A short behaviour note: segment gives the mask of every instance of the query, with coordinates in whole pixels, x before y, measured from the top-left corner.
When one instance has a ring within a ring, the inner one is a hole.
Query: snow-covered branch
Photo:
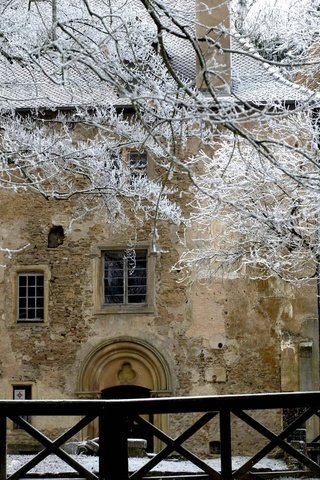
[[[100,209],[109,223],[152,222],[154,233],[160,221],[168,221],[197,232],[192,245],[187,245],[177,267],[187,274],[198,271],[201,277],[216,271],[238,272],[245,268],[253,275],[265,277],[276,274],[290,281],[314,277],[319,256],[318,223],[320,192],[319,177],[317,115],[319,99],[312,90],[294,85],[265,63],[265,59],[251,48],[242,35],[247,32],[254,41],[253,24],[267,29],[257,33],[256,38],[263,39],[268,50],[268,32],[277,31],[283,63],[299,63],[312,44],[306,32],[315,32],[315,26],[309,22],[312,1],[308,0],[295,22],[305,22],[304,36],[299,49],[284,41],[285,34],[275,22],[274,10],[261,20],[256,1],[248,10],[248,15],[239,16],[240,34],[228,25],[226,3],[208,1],[134,0],[29,0],[6,0],[0,10],[0,68],[7,70],[8,79],[0,90],[0,188],[38,193],[48,199],[65,200],[75,197],[89,211]],[[147,154],[149,165],[144,172],[132,169],[129,156],[132,151]],[[288,33],[292,21],[280,24]],[[268,52],[267,59],[275,60]]]

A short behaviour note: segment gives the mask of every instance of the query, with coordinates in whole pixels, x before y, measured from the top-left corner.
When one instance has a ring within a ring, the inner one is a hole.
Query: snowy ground
[[[54,473],[67,474],[74,471],[69,466],[54,455],[50,455],[38,465],[31,470],[31,473],[42,474]],[[202,472],[197,467],[188,461],[176,460],[164,460],[151,471],[166,473],[168,472],[175,473],[179,472],[184,473]],[[32,458],[30,455],[8,455],[7,465],[8,473],[12,474]],[[88,471],[98,471],[98,457],[83,455],[73,455],[73,458],[83,465]],[[256,465],[256,468],[270,469],[275,471],[288,469],[286,465],[282,460],[268,459],[264,459]],[[142,458],[129,458],[129,467],[130,471],[136,471],[148,461],[147,457]],[[249,458],[243,457],[233,457],[233,470],[238,468]],[[216,470],[220,470],[220,459],[209,459],[205,462]]]

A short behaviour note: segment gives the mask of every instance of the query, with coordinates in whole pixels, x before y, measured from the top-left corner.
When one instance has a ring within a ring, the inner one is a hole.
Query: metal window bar
[[[133,259],[128,257],[125,251],[114,251],[106,252],[104,256],[104,277],[103,281],[104,289],[104,304],[121,304],[125,305],[132,304],[142,304],[146,302],[147,294],[147,250],[137,250]]]

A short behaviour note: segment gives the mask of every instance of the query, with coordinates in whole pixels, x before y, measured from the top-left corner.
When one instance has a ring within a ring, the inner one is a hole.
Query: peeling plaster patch
[[[287,332],[283,332],[282,335],[281,341],[280,343],[281,351],[283,351],[287,349],[291,349],[295,351],[295,344],[292,336]]]
[[[294,294],[292,289],[290,285],[283,282],[278,278],[277,277],[273,277],[269,279],[270,288],[272,289],[274,296],[278,297],[279,298],[294,298]]]
[[[175,225],[171,225],[170,228],[169,232],[170,234],[170,239],[173,244],[181,243],[180,237],[179,236],[178,227]]]
[[[206,382],[211,383],[225,383],[227,380],[226,369],[223,367],[215,366],[210,368],[210,367],[206,369],[205,374],[205,378]]]
[[[64,214],[59,212],[59,213],[52,216],[52,218],[51,223],[54,225],[60,225],[67,226],[70,220],[70,216],[68,214]]]
[[[282,307],[281,312],[282,314],[286,314],[289,318],[293,318],[293,306],[291,302],[286,302]]]

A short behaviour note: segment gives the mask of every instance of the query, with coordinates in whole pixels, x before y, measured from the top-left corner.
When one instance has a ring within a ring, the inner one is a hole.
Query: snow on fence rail
[[[142,480],[156,465],[174,452],[178,453],[195,465],[210,479],[229,480],[244,477],[250,473],[252,467],[277,447],[295,459],[312,473],[320,476],[320,465],[303,453],[292,446],[285,439],[314,415],[320,416],[320,392],[299,392],[263,394],[211,396],[108,400],[46,400],[10,401],[0,400],[0,480],[18,480],[50,454],[55,454],[83,477],[89,480],[112,480],[119,479]],[[9,476],[7,476],[6,462],[7,454],[6,449],[7,419],[11,419],[45,447],[27,463]],[[60,447],[96,418],[99,422],[99,471],[95,473],[89,471]],[[133,421],[138,422],[167,445],[136,472],[129,472],[128,461],[128,424]],[[185,447],[183,443],[214,418],[218,418],[220,427],[221,459],[221,468],[218,472]],[[265,437],[269,441],[237,470],[232,470],[232,450],[231,415],[236,417]],[[177,438],[172,438],[142,417],[148,414],[182,414],[193,413],[203,414]],[[78,416],[82,419],[53,441],[21,417],[26,416]],[[276,434],[255,419],[249,411],[273,410],[274,409],[301,409],[302,413],[280,433]]]

